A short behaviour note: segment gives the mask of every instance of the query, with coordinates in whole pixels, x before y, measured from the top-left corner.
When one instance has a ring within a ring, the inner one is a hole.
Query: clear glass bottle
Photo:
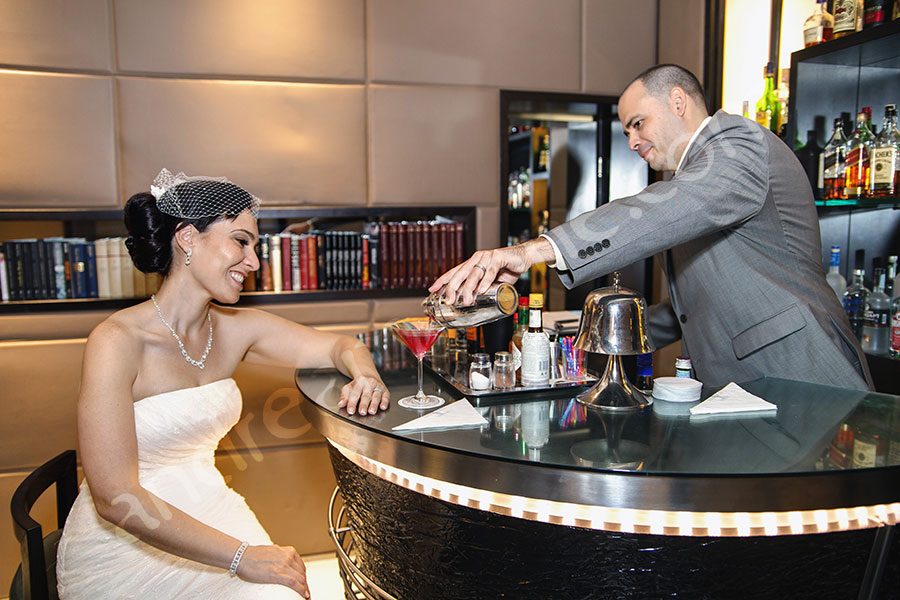
[[[526,402],[521,405],[520,423],[522,439],[527,449],[529,460],[540,460],[540,450],[549,442],[550,434],[550,416],[551,402],[547,401]]]
[[[885,293],[892,299],[898,295],[897,283],[898,271],[897,273],[898,256],[894,255],[889,256],[887,261],[888,265],[887,269],[885,287]]]
[[[897,112],[895,104],[887,104],[885,108],[884,120],[882,128],[873,145],[871,161],[871,195],[877,197],[893,196],[900,187],[900,145],[900,132],[897,128]]]
[[[846,280],[840,273],[840,246],[832,245],[830,252],[830,262],[829,269],[826,275],[826,280],[829,285],[834,291],[838,298],[842,300],[846,287]]]
[[[852,273],[852,279],[843,296],[843,305],[844,309],[847,314],[852,330],[857,339],[861,339],[865,308],[865,304],[869,291],[865,286],[864,281],[864,269],[854,269]]]
[[[803,27],[804,47],[808,47],[833,39],[834,17],[826,10],[827,0],[816,0],[817,6],[815,11],[805,22]]]
[[[764,68],[765,88],[763,94],[756,105],[756,122],[772,131],[777,135],[780,128],[780,118],[781,106],[775,91],[775,66],[773,62],[768,62]]]
[[[530,294],[529,301],[529,323],[528,330],[523,334],[522,343],[522,355],[521,380],[523,386],[549,386],[549,364],[550,360],[549,339],[547,333],[543,331],[542,322],[543,294]]]
[[[511,389],[515,387],[515,366],[510,352],[501,351],[496,353],[493,366],[493,386],[498,389],[503,390]]]
[[[865,112],[858,112],[857,117],[857,125],[847,145],[844,190],[845,198],[858,198],[865,197],[869,189],[870,173],[870,163],[869,156],[874,137],[867,123],[867,118]]]
[[[823,197],[827,200],[839,199],[843,197],[843,193],[846,163],[845,159],[846,145],[848,141],[843,130],[842,119],[836,118],[834,122],[834,129],[828,142],[823,152]]]
[[[885,273],[883,269],[875,269],[875,290],[867,296],[864,319],[860,343],[863,350],[867,353],[877,355],[888,354],[890,350],[891,326],[891,301],[884,291]]]
[[[469,388],[473,390],[490,390],[492,386],[491,381],[492,368],[489,354],[483,353],[476,353],[472,356],[472,360],[469,369]]]

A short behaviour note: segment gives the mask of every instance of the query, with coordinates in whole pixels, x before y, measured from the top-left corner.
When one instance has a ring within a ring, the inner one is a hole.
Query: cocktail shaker
[[[516,311],[518,303],[518,293],[510,283],[496,283],[482,294],[477,294],[472,305],[463,306],[459,300],[452,304],[446,302],[442,295],[442,291],[433,293],[423,300],[423,306],[425,314],[436,322],[451,328],[475,327],[510,316]]]

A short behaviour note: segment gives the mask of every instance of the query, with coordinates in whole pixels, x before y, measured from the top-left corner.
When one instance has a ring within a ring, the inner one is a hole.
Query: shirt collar
[[[681,166],[690,148],[700,133],[708,123],[711,120],[712,116],[707,116],[701,123],[695,131],[690,139],[683,152],[680,159],[675,171],[677,173]]]

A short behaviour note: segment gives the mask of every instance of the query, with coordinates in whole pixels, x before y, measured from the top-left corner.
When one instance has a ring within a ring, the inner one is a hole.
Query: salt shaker
[[[485,353],[475,353],[469,370],[469,387],[473,390],[489,390],[491,387],[491,367],[490,356]]]

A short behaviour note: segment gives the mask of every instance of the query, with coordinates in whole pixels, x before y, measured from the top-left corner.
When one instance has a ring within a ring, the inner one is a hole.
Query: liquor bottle
[[[833,39],[834,18],[826,9],[827,0],[816,0],[817,6],[815,11],[805,22],[803,27],[804,47],[808,47]]]
[[[826,275],[826,280],[829,285],[834,291],[838,298],[842,300],[846,287],[846,279],[839,273],[840,263],[840,246],[831,245],[830,263],[828,272]]]
[[[540,135],[538,146],[535,158],[535,172],[543,172],[547,170],[549,166],[549,146],[550,138],[549,133],[544,133],[541,136],[541,132],[545,132],[547,130],[542,129],[538,131],[538,135]]]
[[[885,293],[892,299],[900,293],[898,290],[898,274],[897,269],[898,257],[894,255],[889,256],[887,261],[888,265],[887,270],[885,288]]]
[[[543,294],[530,294],[529,301],[529,323],[528,330],[523,334],[522,343],[522,385],[527,386],[545,386],[549,384],[550,361],[549,338],[547,333],[543,331],[542,324]]]
[[[857,126],[847,145],[844,194],[848,198],[860,198],[866,195],[869,187],[870,169],[869,152],[874,139],[866,121],[866,116],[865,112],[858,112],[857,117]]]
[[[779,120],[781,109],[780,103],[775,92],[775,66],[773,62],[768,62],[764,69],[765,87],[764,92],[756,105],[756,121],[761,125],[771,130],[777,135],[779,132],[780,125]]]
[[[891,329],[891,300],[884,292],[885,272],[881,269],[875,269],[875,275],[876,283],[874,291],[866,297],[866,304],[862,333],[861,346],[864,351],[870,354],[885,354],[889,352]]]
[[[891,342],[890,353],[893,358],[900,358],[900,296],[896,296],[893,300],[891,306]]]
[[[863,24],[863,28],[866,29],[884,24],[891,19],[893,6],[893,0],[865,0],[864,5]]]
[[[900,19],[900,0],[894,0],[893,13],[892,19],[895,20]]]
[[[894,196],[900,185],[900,134],[897,128],[897,112],[895,104],[888,104],[885,108],[884,122],[882,128],[873,145],[871,161],[871,195],[877,197]]]
[[[824,188],[823,197],[827,200],[839,199],[843,197],[845,170],[845,157],[847,138],[845,137],[841,119],[837,117],[834,121],[834,130],[823,152],[823,184]]]
[[[866,114],[866,122],[870,132],[872,133],[873,138],[877,136],[877,130],[873,122],[872,115],[873,111],[871,106],[863,106],[860,111]]]
[[[853,33],[857,31],[857,21],[860,16],[860,0],[834,0],[833,11],[833,17],[834,21],[833,30],[833,37],[837,39]]]
[[[518,379],[520,379],[522,340],[524,333],[528,327],[528,318],[529,298],[523,295],[519,297],[518,311],[515,318],[516,323],[513,335],[510,343],[509,350],[512,356],[515,371]]]
[[[823,150],[818,144],[816,138],[816,132],[810,129],[807,133],[807,140],[806,144],[797,150],[796,154],[808,177],[815,199],[818,200],[823,197],[824,175],[820,167],[824,168],[824,161],[820,160],[823,156]]]
[[[852,330],[857,339],[861,339],[863,322],[865,309],[865,304],[869,291],[864,284],[864,269],[854,269],[852,275],[851,283],[847,288],[843,297],[843,305],[844,309],[847,314]]]
[[[790,144],[787,140],[788,132],[787,132],[789,101],[790,68],[783,68],[781,71],[780,83],[775,92],[780,104],[778,136],[787,143]]]

